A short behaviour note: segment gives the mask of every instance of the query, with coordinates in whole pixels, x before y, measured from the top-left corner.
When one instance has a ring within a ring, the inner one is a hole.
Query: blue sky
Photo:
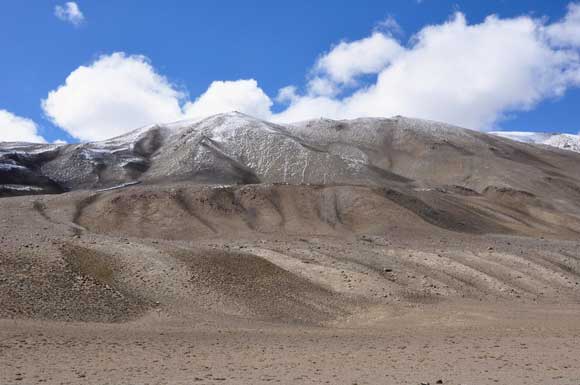
[[[369,37],[377,29],[405,47],[413,47],[409,38],[429,24],[438,26],[450,21],[457,10],[465,15],[469,26],[484,23],[488,15],[495,14],[501,19],[510,19],[523,14],[535,19],[545,17],[540,23],[550,24],[562,19],[567,13],[568,1],[522,1],[494,0],[478,1],[414,0],[302,1],[194,1],[80,0],[76,2],[84,19],[76,24],[55,15],[55,6],[65,6],[65,2],[37,0],[4,1],[0,19],[0,45],[2,52],[0,63],[0,110],[34,122],[37,135],[50,142],[61,138],[70,142],[98,137],[96,124],[91,136],[78,133],[91,125],[79,117],[59,116],[62,105],[47,113],[40,102],[65,82],[66,78],[81,65],[90,66],[104,56],[122,51],[125,59],[137,54],[181,96],[176,97],[182,106],[204,94],[214,80],[255,79],[260,90],[271,100],[270,111],[274,114],[284,111],[288,104],[276,102],[276,96],[281,88],[292,85],[298,97],[306,95],[317,61],[342,41],[353,42]],[[457,118],[456,123],[483,121],[484,128],[499,128],[507,130],[579,132],[580,126],[574,114],[580,105],[579,82],[569,81],[564,90],[554,95],[545,90],[532,102],[518,100],[514,109],[508,100],[500,108],[501,118]],[[358,71],[355,80],[335,81],[340,90],[331,94],[332,98],[347,97],[374,84],[378,71]],[[402,32],[392,24],[381,29],[384,20],[395,20]],[[142,123],[128,116],[118,124]],[[0,133],[18,129],[19,125],[0,127]],[[71,108],[91,108],[90,100],[86,106],[74,104]],[[332,78],[330,69],[322,69],[326,76]],[[119,133],[135,127],[118,127]],[[385,107],[385,114],[391,115],[392,110]],[[430,102],[419,98],[417,104]],[[576,46],[566,52],[578,52]],[[320,108],[320,115],[325,115],[326,109]]]

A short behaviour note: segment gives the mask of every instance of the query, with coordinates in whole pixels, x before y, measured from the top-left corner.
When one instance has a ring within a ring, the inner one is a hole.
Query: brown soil
[[[451,186],[434,189],[400,187],[255,185],[214,187],[185,184],[141,185],[100,193],[80,191],[65,194],[7,198],[0,202],[0,383],[99,384],[281,383],[400,384],[441,383],[448,384],[576,384],[580,382],[580,247],[580,219],[540,197],[514,189],[491,187],[480,192]]]

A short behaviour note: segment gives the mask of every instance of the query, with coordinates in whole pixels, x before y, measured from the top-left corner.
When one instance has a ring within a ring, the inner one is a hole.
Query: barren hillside
[[[521,142],[434,122],[399,117],[391,119],[315,120],[289,125],[278,125],[233,112],[199,121],[150,126],[104,142],[67,145],[0,143],[0,337],[0,383],[174,384],[201,383],[257,384],[262,383],[494,383],[573,383],[579,375],[578,357],[580,281],[580,153]]]
[[[434,122],[403,118],[342,121],[318,120],[282,126],[232,112],[197,121],[147,127],[105,142],[70,145],[1,144],[1,181],[5,195],[34,194],[2,199],[0,313],[2,317],[113,322],[134,319],[154,310],[185,317],[230,316],[325,325],[378,305],[478,301],[564,303],[577,301],[580,294],[577,242],[580,231],[580,154],[526,144]]]

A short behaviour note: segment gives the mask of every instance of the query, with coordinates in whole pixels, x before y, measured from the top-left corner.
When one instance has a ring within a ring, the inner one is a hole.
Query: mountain
[[[480,192],[489,186],[534,190],[554,174],[554,169],[562,169],[562,180],[578,177],[577,155],[553,151],[546,147],[531,147],[500,137],[435,122],[399,117],[388,119],[369,118],[339,121],[321,119],[286,125],[274,124],[236,112],[216,115],[200,121],[188,121],[145,127],[116,138],[100,142],[66,145],[11,143],[0,143],[0,192],[5,195],[37,193],[56,193],[80,189],[96,190],[120,187],[137,183],[160,183],[187,181],[203,184],[245,184],[268,183],[311,184],[349,184],[375,186],[412,182],[416,187],[430,187],[442,185],[460,185]],[[551,136],[543,141],[556,144],[563,143],[563,136]],[[512,134],[510,138],[525,136]]]
[[[284,125],[271,123],[236,112],[212,116],[206,119],[145,127],[106,141],[68,145],[9,143],[0,143],[0,194],[5,196],[58,193],[85,189],[98,194],[112,190],[127,189],[140,183],[147,192],[154,186],[166,190],[177,184],[214,187],[247,185],[334,186],[342,195],[347,194],[346,205],[356,204],[353,197],[363,193],[355,188],[381,189],[387,198],[414,212],[425,220],[443,227],[471,232],[491,232],[514,231],[526,234],[541,232],[573,234],[580,230],[580,157],[579,153],[514,141],[510,139],[436,122],[402,117],[341,120],[320,119]],[[208,211],[206,205],[232,205],[215,199],[236,199],[199,191],[195,195],[205,203],[193,209],[192,197],[177,197],[180,209]],[[118,205],[119,199],[115,201],[103,200],[101,209],[110,212],[130,209],[141,201],[127,201],[124,208]],[[273,189],[263,198],[275,202],[280,191]],[[315,209],[321,213],[327,210],[326,204]],[[329,205],[335,204],[337,198],[329,196]],[[324,214],[338,218],[340,213]],[[545,140],[557,140],[556,135]]]
[[[576,152],[580,152],[580,136],[571,134],[550,133],[536,132],[501,131],[492,131],[490,134],[520,142],[532,144],[546,145],[562,149]]]
[[[456,305],[471,301],[479,308],[499,304],[577,304],[580,297],[580,259],[578,243],[580,226],[580,153],[516,141],[441,123],[403,117],[342,120],[320,119],[282,125],[230,112],[199,120],[149,126],[102,142],[64,145],[17,143],[0,143],[0,241],[0,318],[70,321],[117,322],[139,319],[198,326],[215,322],[273,322],[325,325],[388,319],[395,307],[401,310],[442,302]]]

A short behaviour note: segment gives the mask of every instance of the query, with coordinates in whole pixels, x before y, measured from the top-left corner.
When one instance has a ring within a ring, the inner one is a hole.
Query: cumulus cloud
[[[384,68],[396,57],[400,54],[403,50],[397,41],[380,32],[375,32],[370,36],[357,41],[349,42],[342,42],[335,46],[332,50],[321,57],[317,62],[314,69],[319,73],[328,77],[331,81],[348,84],[353,82],[356,76],[376,73]]]
[[[304,86],[290,85],[281,89],[274,100],[281,105],[272,113],[273,102],[254,79],[212,82],[204,93],[192,100],[156,71],[145,57],[117,53],[99,58],[94,62],[73,71],[62,86],[51,92],[43,102],[44,113],[55,123],[73,136],[82,140],[96,140],[118,135],[141,125],[207,116],[211,114],[236,110],[265,119],[287,122],[319,117],[338,118],[402,115],[437,120],[475,129],[493,128],[508,114],[531,109],[547,98],[561,97],[569,88],[580,86],[580,4],[571,4],[564,19],[551,22],[526,16],[502,19],[494,15],[477,24],[470,24],[464,14],[457,13],[443,23],[426,26],[404,43],[393,31],[398,24],[391,18],[382,29],[374,29],[368,36],[356,41],[342,41],[320,56],[309,72]]]
[[[15,142],[37,142],[42,143],[46,142],[45,139],[38,134],[38,128],[35,122],[29,119],[18,116],[6,110],[0,109],[0,141]]]
[[[235,110],[268,120],[271,116],[270,108],[273,103],[253,79],[230,81],[214,81],[207,90],[194,101],[188,101],[184,92],[158,73],[145,56],[129,55],[120,52],[109,55],[101,56],[91,64],[79,67],[68,76],[64,84],[49,93],[42,103],[43,112],[52,122],[74,137],[83,141],[101,140],[120,135],[141,126],[161,122],[168,122],[191,118],[202,118],[213,114]]]
[[[327,78],[323,76],[317,76],[308,81],[307,85],[308,95],[329,96],[334,96],[340,93],[341,90],[338,84],[334,81]]]
[[[273,104],[270,99],[258,85],[257,81],[253,79],[229,81],[213,81],[207,90],[193,102],[187,102],[184,107],[184,112],[186,117],[196,118],[234,110],[248,114],[258,118],[269,119],[271,116],[270,108]]]
[[[99,140],[122,134],[137,127],[157,122],[164,122],[178,120],[182,117],[180,102],[184,96],[164,77],[158,74],[144,56],[130,56],[120,53],[114,54],[100,57],[94,62],[86,66],[80,66],[67,77],[65,83],[48,94],[47,98],[42,101],[42,107],[46,115],[56,125],[62,128],[72,136],[81,140]]]
[[[67,2],[63,5],[56,5],[54,9],[54,13],[56,17],[63,21],[68,22],[74,25],[74,26],[78,26],[83,23],[85,19],[83,14],[78,6],[76,2]]]
[[[580,28],[580,18],[576,18],[579,6],[571,5],[565,19],[548,25],[542,20],[524,17],[506,19],[490,16],[479,24],[469,24],[463,14],[457,12],[448,22],[425,27],[414,36],[408,45],[404,45],[390,35],[375,32],[369,37],[353,42],[340,44],[320,59],[315,66],[319,77],[340,86],[351,81],[361,74],[376,75],[376,81],[360,87],[347,96],[337,97],[309,92],[303,95],[295,95],[287,109],[273,118],[280,121],[300,120],[323,115],[332,118],[350,118],[362,116],[381,116],[404,115],[444,121],[476,129],[491,128],[509,112],[529,110],[544,99],[563,95],[567,89],[580,84],[580,52],[575,44],[575,28]]]

